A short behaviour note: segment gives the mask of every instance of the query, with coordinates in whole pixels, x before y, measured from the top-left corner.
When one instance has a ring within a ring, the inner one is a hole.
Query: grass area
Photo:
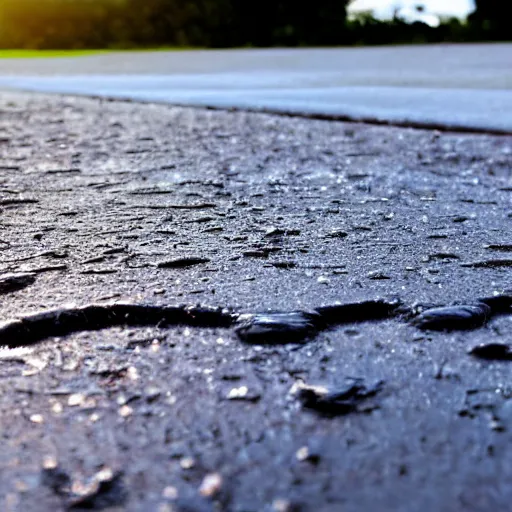
[[[81,57],[89,55],[100,55],[105,53],[136,52],[172,52],[192,50],[200,50],[205,49],[195,46],[155,46],[157,47],[139,48],[108,48],[93,50],[9,50],[4,50],[0,49],[0,59],[35,59],[77,57]]]
[[[36,50],[14,49],[0,49],[0,59],[21,58],[59,58],[83,56],[104,53],[106,53],[110,50]]]
[[[37,58],[68,58],[117,52],[134,52],[177,51],[181,51],[203,49],[198,47],[170,47],[130,48],[116,48],[104,49],[82,50],[38,50],[16,49],[0,49],[0,59],[15,59],[26,58],[30,59]]]

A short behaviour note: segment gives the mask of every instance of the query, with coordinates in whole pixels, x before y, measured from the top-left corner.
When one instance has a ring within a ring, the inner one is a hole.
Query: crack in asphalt
[[[313,338],[321,331],[341,325],[394,318],[407,322],[418,329],[442,331],[475,329],[483,326],[495,315],[512,313],[512,295],[500,295],[476,300],[469,303],[427,308],[418,305],[406,306],[399,299],[387,300],[381,299],[319,307],[311,311],[268,312],[239,314],[228,308],[213,308],[205,306],[165,306],[117,303],[107,304],[91,304],[80,307],[67,307],[24,316],[0,323],[0,344],[12,348],[35,343],[51,337],[65,336],[77,332],[99,330],[119,326],[144,326],[165,327],[181,325],[192,327],[233,328],[242,342],[260,344],[277,344],[302,343]]]

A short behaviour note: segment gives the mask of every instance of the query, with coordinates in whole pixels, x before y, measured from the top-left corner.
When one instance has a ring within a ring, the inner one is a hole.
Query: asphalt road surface
[[[481,44],[331,49],[190,51],[176,52],[126,52],[67,59],[5,60],[0,63],[0,87],[85,95],[95,95],[176,104],[267,111],[415,126],[508,132],[512,132],[512,44]]]
[[[51,95],[4,93],[0,99],[0,343],[19,348],[0,350],[0,509],[7,511],[123,510],[168,512],[397,511],[405,512],[506,511],[512,501],[512,385],[510,352],[512,317],[509,305],[497,311],[477,299],[511,292],[511,136],[451,133],[240,112],[228,112]],[[422,331],[415,322],[424,310],[455,303],[466,306],[448,310],[450,326],[463,315],[467,331]],[[268,310],[299,313],[268,317]],[[331,393],[326,396],[310,385],[324,385]]]

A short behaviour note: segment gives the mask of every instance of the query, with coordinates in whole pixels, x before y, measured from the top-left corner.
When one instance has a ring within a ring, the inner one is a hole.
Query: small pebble
[[[138,372],[136,368],[132,366],[130,366],[127,370],[127,376],[130,380],[135,381],[139,379],[139,375]]]
[[[292,512],[293,508],[293,507],[292,503],[288,500],[284,499],[276,499],[273,503],[273,510],[276,512]]]
[[[194,458],[190,457],[185,457],[180,460],[180,464],[181,468],[186,470],[191,469],[195,466],[195,462]]]
[[[94,476],[95,480],[99,482],[107,482],[112,481],[115,475],[114,476],[114,472],[110,467],[106,467],[102,469]]]
[[[58,464],[58,463],[57,459],[53,456],[52,455],[48,455],[44,457],[42,465],[44,469],[49,470],[57,468]]]
[[[506,430],[503,424],[497,420],[492,420],[489,425],[492,430],[496,432],[503,432]]]
[[[247,386],[242,386],[240,387],[231,389],[229,393],[228,394],[227,398],[231,400],[232,399],[238,399],[245,398],[247,395],[249,390],[248,390]]]
[[[79,393],[75,393],[75,394],[70,395],[68,399],[68,406],[72,407],[77,406],[83,405],[85,401],[86,397],[84,394]]]
[[[126,405],[123,405],[119,410],[119,415],[123,417],[127,417],[133,414],[133,410],[130,406]]]
[[[221,475],[218,473],[212,473],[205,476],[199,488],[199,492],[202,496],[207,497],[212,497],[219,493],[222,487],[223,480]]]
[[[176,487],[172,486],[166,486],[162,492],[162,495],[165,499],[174,500],[178,498],[178,491]]]
[[[52,408],[52,412],[55,414],[61,414],[63,411],[63,407],[61,403],[60,402],[56,402],[58,403],[53,404]]]
[[[34,423],[40,424],[44,422],[44,417],[40,414],[34,414],[29,417],[30,421]]]
[[[306,461],[309,457],[309,448],[306,446],[305,446],[301,448],[296,452],[296,456],[297,460],[302,461],[300,462]]]

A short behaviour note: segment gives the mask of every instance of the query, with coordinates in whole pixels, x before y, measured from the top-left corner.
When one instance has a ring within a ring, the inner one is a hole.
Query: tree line
[[[465,21],[454,19],[444,20],[438,28],[421,23],[408,24],[397,18],[386,22],[377,20],[368,15],[361,15],[353,19],[347,19],[347,6],[350,0],[318,0],[309,3],[292,0],[0,0],[0,48],[57,49],[172,47],[222,47],[320,46],[458,41],[511,40],[510,20],[508,2],[501,0],[476,0],[476,11]]]

